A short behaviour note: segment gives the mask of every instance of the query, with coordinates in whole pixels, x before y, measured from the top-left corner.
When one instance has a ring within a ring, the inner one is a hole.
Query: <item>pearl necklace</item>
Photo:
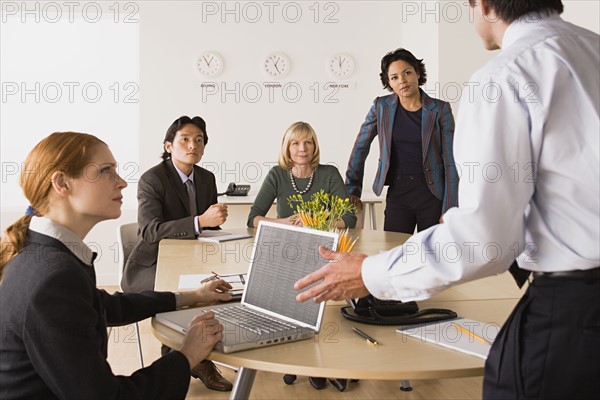
[[[289,175],[293,189],[299,194],[303,194],[309,191],[312,184],[315,171],[316,170],[313,170],[310,176],[309,181],[306,187],[303,191],[298,190],[297,186],[292,173],[292,169],[291,168],[287,171],[289,171]]]

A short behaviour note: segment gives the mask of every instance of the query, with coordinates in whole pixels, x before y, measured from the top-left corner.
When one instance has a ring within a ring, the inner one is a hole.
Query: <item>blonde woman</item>
[[[0,399],[25,398],[137,398],[152,399],[185,397],[189,384],[189,369],[203,360],[222,337],[222,326],[210,312],[196,317],[184,340],[181,351],[174,351],[128,377],[114,375],[107,361],[107,326],[118,326],[147,318],[159,312],[172,311],[179,307],[231,299],[225,292],[231,287],[222,280],[195,290],[178,293],[149,291],[138,294],[108,293],[96,288],[96,278],[93,263],[96,255],[83,241],[88,232],[100,221],[117,218],[121,215],[122,191],[128,184],[117,174],[115,160],[107,145],[92,135],[70,132],[59,132],[51,135],[37,144],[27,157],[21,177],[23,191],[30,204],[23,217],[7,228],[0,254],[0,325],[3,329],[0,344]]]
[[[287,199],[292,195],[301,195],[305,201],[309,201],[313,194],[321,190],[344,199],[349,197],[342,178],[338,170],[335,166],[319,164],[320,160],[320,150],[316,134],[311,125],[305,122],[295,122],[286,131],[283,138],[278,159],[278,164],[270,170],[263,183],[249,214],[247,225],[252,228],[257,226],[260,220],[267,220],[289,224],[300,224],[301,222],[293,218],[294,211],[288,204]],[[356,224],[356,217],[354,213],[347,213],[338,224],[339,228],[354,228]],[[265,216],[276,198],[277,202],[277,218],[269,218]]]
[[[301,221],[293,217],[294,210],[289,206],[287,199],[293,195],[301,195],[305,201],[309,201],[313,194],[321,190],[344,199],[349,197],[342,178],[337,168],[333,166],[320,164],[320,150],[316,134],[311,125],[305,122],[300,121],[292,124],[286,131],[283,138],[278,159],[278,165],[272,168],[265,179],[248,216],[248,227],[257,227],[260,220],[266,220],[288,224],[301,224]],[[356,224],[356,217],[354,213],[349,213],[344,215],[338,223],[338,228],[354,228]],[[325,388],[327,382],[325,378],[309,377],[310,384],[317,390]],[[342,379],[331,379],[332,384],[342,392],[346,389],[347,381]],[[276,198],[277,200],[277,218],[269,218],[265,216]],[[296,381],[296,376],[287,374],[283,379],[288,385]]]

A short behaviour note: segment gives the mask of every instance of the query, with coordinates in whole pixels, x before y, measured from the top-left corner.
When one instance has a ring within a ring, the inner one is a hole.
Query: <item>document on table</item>
[[[240,273],[223,275],[211,274],[198,274],[180,275],[179,280],[178,289],[192,289],[197,288],[206,282],[215,279],[222,279],[230,284],[233,288],[228,292],[235,298],[240,298],[243,293],[247,277],[247,273]]]
[[[485,359],[487,358],[490,348],[500,329],[500,325],[495,323],[486,323],[464,318],[458,318],[452,320],[436,323],[402,327],[396,331],[401,334],[411,336],[423,342],[428,342],[456,350]]]
[[[192,274],[188,275],[180,275],[179,280],[178,289],[195,289],[201,286],[204,280],[212,278],[215,275],[211,274]]]
[[[252,235],[246,234],[236,234],[229,232],[221,230],[205,230],[198,236],[198,240],[206,242],[213,242],[215,243],[248,238],[252,237]]]

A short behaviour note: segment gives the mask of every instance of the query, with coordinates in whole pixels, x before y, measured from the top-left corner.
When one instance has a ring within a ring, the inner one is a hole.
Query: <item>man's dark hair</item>
[[[208,138],[206,130],[206,123],[201,117],[197,116],[191,118],[187,116],[181,116],[173,122],[166,132],[163,144],[167,142],[173,143],[176,134],[184,125],[191,124],[199,128],[203,132],[204,145],[206,145],[208,141]],[[162,155],[162,159],[167,161],[172,155],[165,150]]]
[[[427,77],[425,66],[422,59],[420,60],[415,57],[411,52],[403,48],[399,48],[392,52],[387,53],[381,60],[381,71],[380,76],[383,88],[393,92],[393,90],[389,84],[388,71],[389,67],[393,62],[401,60],[411,65],[419,75],[418,85],[420,86],[426,83]]]
[[[539,13],[549,15],[556,12],[560,14],[563,12],[564,8],[561,0],[485,0],[487,5],[493,9],[498,17],[499,17],[505,22],[510,23],[530,13]],[[469,0],[469,2],[472,7],[478,4],[479,0]]]

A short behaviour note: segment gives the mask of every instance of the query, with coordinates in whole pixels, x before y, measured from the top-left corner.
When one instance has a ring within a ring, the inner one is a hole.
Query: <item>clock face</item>
[[[213,52],[204,52],[198,57],[197,62],[197,69],[203,76],[208,77],[214,77],[218,75],[222,72],[223,66],[223,61],[221,57],[217,53]]]
[[[352,75],[354,71],[355,66],[354,59],[349,55],[344,53],[340,53],[330,57],[327,63],[327,69],[330,75],[335,78],[346,78]]]
[[[266,73],[269,77],[276,78],[281,78],[285,76],[289,73],[291,66],[289,58],[283,53],[277,52],[278,53],[273,53],[266,56],[263,62],[263,68]]]

